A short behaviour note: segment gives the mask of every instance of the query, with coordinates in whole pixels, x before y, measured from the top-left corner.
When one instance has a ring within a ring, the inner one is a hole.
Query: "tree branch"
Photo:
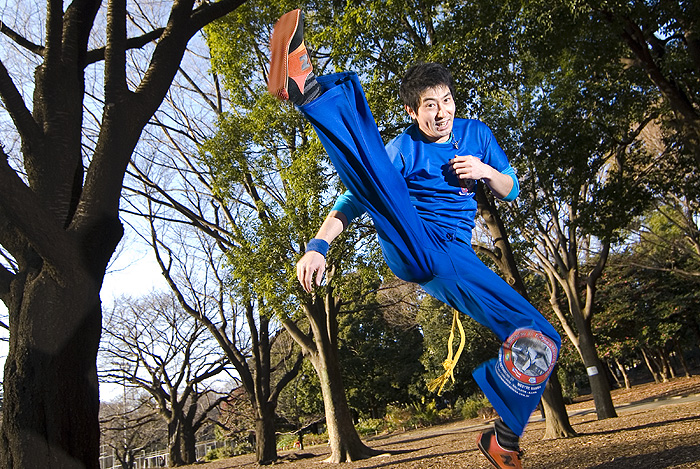
[[[162,35],[165,28],[160,27],[138,37],[127,39],[125,43],[125,50],[139,49],[153,41],[157,40]],[[106,47],[101,47],[103,48],[94,49],[87,52],[85,58],[85,65],[96,63],[105,59]]]
[[[21,95],[14,84],[4,64],[0,60],[0,96],[21,137],[24,144],[28,146],[30,150],[34,147],[43,143],[44,137],[43,132],[33,117],[30,111],[27,107]],[[3,151],[2,157],[6,159],[7,157]]]
[[[2,265],[0,265],[0,299],[7,303],[8,298],[10,291],[10,284],[16,275]]]
[[[0,33],[4,34],[21,47],[37,55],[43,56],[46,49],[42,46],[34,43],[28,40],[18,33],[13,30],[0,20]]]
[[[78,259],[77,250],[66,235],[65,231],[61,229],[51,213],[47,212],[39,202],[35,193],[20,180],[16,173],[9,165],[6,159],[0,158],[0,210],[15,229],[36,251],[40,257],[54,266],[67,272],[71,271],[71,259]],[[6,246],[6,240],[2,239],[1,243]],[[1,230],[0,234],[4,234]]]
[[[312,339],[308,335],[304,333],[300,330],[295,322],[290,319],[283,319],[282,324],[295,341],[302,347],[303,353],[305,355],[316,355],[316,347]]]

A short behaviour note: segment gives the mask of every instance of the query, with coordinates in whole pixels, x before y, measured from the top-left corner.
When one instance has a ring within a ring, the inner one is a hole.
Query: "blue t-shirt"
[[[513,189],[504,200],[513,200],[518,194],[518,182],[505,154],[498,144],[489,128],[481,121],[470,119],[454,119],[452,139],[445,143],[436,143],[428,141],[420,131],[417,125],[412,125],[386,145],[387,153],[393,164],[405,179],[412,202],[421,218],[430,224],[434,224],[450,232],[461,222],[472,229],[477,206],[473,191],[468,191],[460,186],[459,179],[453,171],[449,161],[457,155],[471,155],[479,158],[500,172],[512,176],[514,183]],[[343,213],[350,221],[365,212],[364,208],[348,190],[338,198],[333,208]]]

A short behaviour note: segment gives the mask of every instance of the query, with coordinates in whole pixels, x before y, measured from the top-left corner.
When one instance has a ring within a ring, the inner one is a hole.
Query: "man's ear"
[[[406,111],[413,120],[415,120],[417,119],[417,115],[413,109],[407,105],[404,105]]]

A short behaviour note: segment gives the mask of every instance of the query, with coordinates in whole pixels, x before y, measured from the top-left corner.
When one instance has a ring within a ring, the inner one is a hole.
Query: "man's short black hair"
[[[436,63],[419,63],[410,67],[405,74],[402,80],[399,92],[400,97],[405,105],[416,111],[420,105],[421,94],[428,89],[440,86],[447,86],[454,97],[454,81],[452,75],[443,65]]]

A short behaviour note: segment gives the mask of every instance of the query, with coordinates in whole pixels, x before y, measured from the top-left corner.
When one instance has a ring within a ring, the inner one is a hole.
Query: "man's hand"
[[[314,274],[316,286],[320,286],[326,266],[326,259],[321,253],[314,251],[307,251],[304,255],[296,264],[297,274],[297,278],[306,292],[311,292],[314,287]]]
[[[457,176],[461,180],[481,180],[486,184],[497,198],[502,199],[508,195],[513,187],[514,183],[513,179],[509,176],[500,172],[491,166],[483,162],[477,157],[470,155],[457,155],[449,162]]]
[[[490,166],[484,163],[477,157],[470,155],[456,155],[450,162],[454,171],[460,179],[470,179],[474,180],[489,179],[495,170]]]

